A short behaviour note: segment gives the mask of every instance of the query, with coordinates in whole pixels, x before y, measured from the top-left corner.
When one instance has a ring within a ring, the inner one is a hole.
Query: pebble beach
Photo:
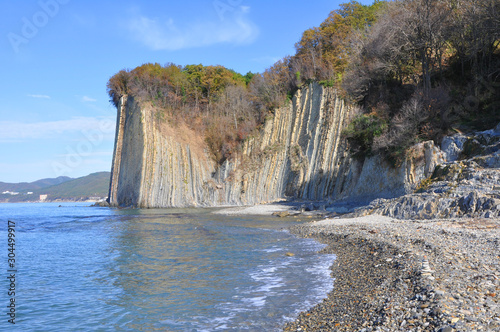
[[[401,220],[375,215],[356,218],[332,218],[291,227],[291,232],[303,237],[314,238],[328,246],[322,252],[335,254],[337,258],[331,267],[334,280],[334,288],[322,302],[306,312],[301,313],[295,321],[284,326],[284,331],[437,331],[445,332],[456,331],[500,331],[500,221],[489,219],[459,219],[416,221]]]

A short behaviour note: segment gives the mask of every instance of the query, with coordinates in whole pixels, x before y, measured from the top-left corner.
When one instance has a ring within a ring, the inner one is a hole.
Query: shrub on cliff
[[[372,153],[372,146],[375,138],[381,136],[387,128],[387,124],[385,120],[374,114],[360,114],[353,119],[350,123],[343,131],[344,137],[349,141],[351,150],[354,152],[355,156],[363,157]]]
[[[500,102],[500,22],[497,14],[500,9],[500,0],[473,1],[466,0],[458,2],[449,0],[402,0],[389,3],[381,13],[380,17],[361,38],[356,39],[351,47],[352,53],[343,78],[342,86],[350,98],[364,108],[366,113],[374,113],[381,117],[391,119],[385,133],[375,138],[371,148],[387,152],[390,158],[397,156],[401,158],[409,145],[420,140],[433,139],[437,142],[453,126],[465,125],[472,129],[486,129],[500,120],[498,109]]]
[[[252,100],[260,99],[268,102],[263,95],[258,97],[252,97],[247,87],[255,75],[249,72],[244,76],[234,71],[221,66],[188,65],[183,67],[168,63],[164,66],[157,63],[148,63],[131,70],[122,70],[109,79],[107,87],[112,104],[118,106],[120,99],[123,95],[130,94],[142,103],[149,103],[156,109],[158,120],[167,120],[174,125],[181,121],[197,131],[204,137],[215,160],[221,163],[235,151],[240,142],[244,140],[264,119],[261,109]]]
[[[317,27],[306,30],[297,44],[295,55],[285,57],[260,74],[248,73],[244,76],[221,66],[188,65],[184,67],[173,65],[146,64],[131,70],[122,70],[108,81],[108,92],[113,103],[117,106],[122,95],[130,93],[144,102],[149,102],[175,121],[185,121],[204,135],[215,159],[220,162],[228,158],[249,133],[261,124],[299,88],[312,81],[318,81],[324,86],[337,88],[346,98],[361,107],[364,114],[356,118],[345,133],[358,155],[383,152],[390,158],[399,160],[404,157],[407,147],[420,140],[433,139],[437,141],[453,126],[464,123],[479,129],[500,121],[500,22],[497,14],[500,10],[500,0],[460,0],[399,0],[395,1],[375,1],[370,7],[353,1],[340,5]]]

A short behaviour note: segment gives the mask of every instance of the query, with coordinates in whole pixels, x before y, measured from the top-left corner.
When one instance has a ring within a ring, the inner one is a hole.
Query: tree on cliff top
[[[230,156],[240,142],[246,138],[260,122],[263,118],[251,104],[247,88],[247,84],[254,74],[248,73],[244,76],[222,66],[187,65],[183,67],[168,62],[165,66],[156,63],[147,63],[130,70],[122,70],[109,79],[107,87],[112,104],[118,106],[121,96],[129,94],[135,97],[139,102],[152,104],[159,120],[167,120],[172,124],[183,122],[204,136],[215,160],[220,163]]]
[[[188,65],[184,67],[173,65],[145,64],[132,70],[122,70],[110,79],[107,87],[112,102],[117,106],[122,95],[129,94],[151,104],[175,121],[186,121],[204,134],[216,161],[221,162],[237,149],[239,143],[270,114],[292,96],[295,91],[311,81],[317,81],[326,86],[335,86],[345,97],[363,108],[364,112],[352,125],[348,136],[356,140],[357,150],[366,153],[381,151],[387,153],[390,158],[403,156],[408,146],[420,140],[432,139],[437,140],[454,124],[460,122],[480,128],[500,120],[498,109],[500,92],[500,0],[396,0],[392,1],[376,1],[368,7],[354,0],[339,6],[317,27],[306,30],[296,45],[296,54],[285,57],[260,74],[248,73],[244,76],[221,66]]]
[[[369,147],[388,154],[389,158],[400,159],[408,147],[418,141],[432,139],[438,141],[452,126],[459,125],[484,129],[500,120],[498,109],[500,92],[500,27],[497,13],[500,8],[500,0],[475,1],[471,0],[401,0],[389,3],[381,18],[370,28],[365,37],[358,39],[343,81],[343,86],[348,96],[365,108],[365,112],[377,117],[387,123],[386,131],[369,142]]]
[[[325,21],[321,23],[319,27],[309,29],[304,32],[300,41],[295,44],[296,52],[293,60],[300,64],[297,69],[304,73],[304,79],[329,80],[340,80],[347,67],[350,58],[352,54],[352,40],[358,33],[363,32],[371,26],[377,19],[377,15],[386,5],[386,1],[376,1],[370,6],[363,5],[356,1],[340,4],[340,8],[331,12]]]

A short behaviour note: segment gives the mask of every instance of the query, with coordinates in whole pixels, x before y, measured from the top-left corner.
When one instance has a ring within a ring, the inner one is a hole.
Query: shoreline
[[[290,232],[300,237],[313,238],[328,246],[320,252],[336,254],[337,258],[331,266],[334,288],[321,303],[300,314],[295,320],[282,327],[284,331],[437,331],[445,332],[456,331],[500,331],[500,220],[471,218],[436,220],[400,220],[378,215],[370,215],[357,218],[330,218],[290,227]],[[225,214],[270,214],[291,210],[295,207],[276,204],[224,209],[217,212]]]
[[[93,200],[55,200],[53,201],[18,201],[14,202],[4,201],[0,201],[0,204],[17,204],[28,203],[32,204],[45,203],[97,203],[101,201]]]

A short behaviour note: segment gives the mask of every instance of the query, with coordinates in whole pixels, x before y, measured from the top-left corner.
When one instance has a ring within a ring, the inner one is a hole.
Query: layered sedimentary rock
[[[445,161],[445,155],[432,141],[428,141],[412,146],[407,157],[400,166],[396,167],[391,165],[380,155],[369,157],[361,161],[357,160],[352,162],[347,174],[343,174],[344,182],[344,189],[336,195],[335,199],[351,200],[356,199],[360,204],[378,198],[391,198],[401,196],[413,192],[422,180],[431,176],[436,166]]]
[[[377,156],[356,161],[349,156],[346,143],[341,134],[351,114],[351,108],[337,95],[335,90],[313,83],[297,92],[288,105],[275,110],[258,133],[244,142],[242,152],[218,166],[211,158],[201,135],[182,124],[173,124],[159,118],[153,107],[139,104],[133,97],[123,96],[118,109],[117,128],[109,199],[112,206],[165,207],[237,205],[263,203],[285,198],[293,198],[309,200],[368,199],[379,197],[390,198],[411,192],[423,178],[428,177],[442,158],[437,148],[430,142],[418,146],[400,168],[393,168]]]
[[[231,204],[252,204],[266,202],[286,197],[314,200],[324,199],[333,194],[338,186],[338,176],[348,159],[341,133],[349,114],[349,108],[335,93],[334,89],[326,89],[318,85],[310,85],[309,87],[298,91],[289,106],[277,109],[272,119],[266,122],[259,136],[246,141],[241,155],[233,161],[228,161],[218,169],[214,179],[224,187],[217,193],[219,201]]]
[[[204,203],[209,206],[209,200],[207,188],[216,165],[205,152],[203,141],[189,128],[170,126],[158,118],[154,109],[150,106],[142,107],[133,97],[123,96],[118,108],[117,126],[109,198],[110,204],[114,206],[160,207],[186,206],[197,205]]]

